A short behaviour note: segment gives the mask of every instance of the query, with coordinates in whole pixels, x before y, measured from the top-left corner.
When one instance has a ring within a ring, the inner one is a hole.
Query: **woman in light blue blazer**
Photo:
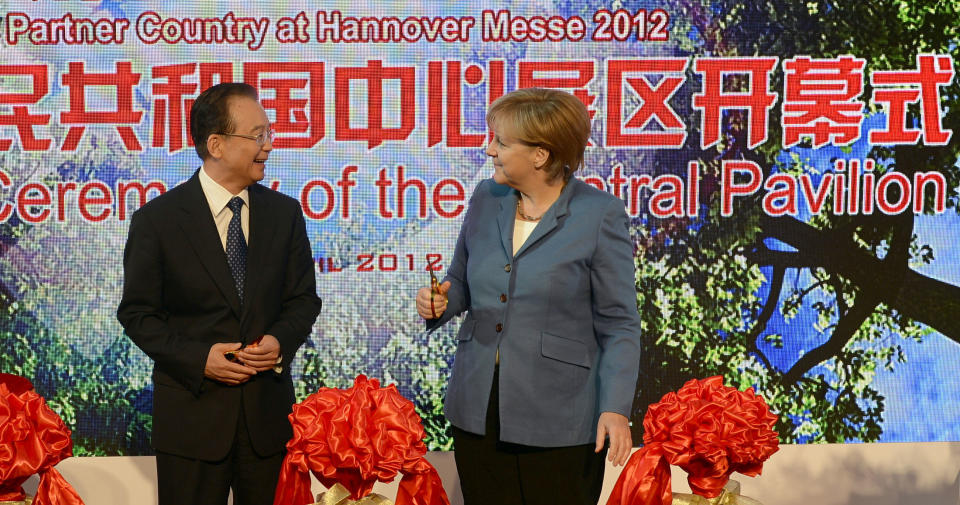
[[[628,418],[637,382],[641,325],[636,306],[634,251],[623,201],[571,177],[582,164],[591,126],[585,105],[568,93],[543,89],[521,89],[505,95],[492,104],[486,119],[495,136],[486,151],[494,166],[493,179],[481,182],[474,191],[458,238],[452,264],[438,289],[422,288],[417,295],[417,309],[430,330],[467,311],[459,332],[455,360],[447,391],[445,413],[454,428],[455,455],[466,505],[561,503],[597,504],[602,484],[605,452],[614,465],[623,465],[632,447]]]

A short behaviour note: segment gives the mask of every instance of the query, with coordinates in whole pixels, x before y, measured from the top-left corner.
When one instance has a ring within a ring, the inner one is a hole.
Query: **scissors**
[[[430,300],[431,312],[434,320],[439,317],[436,313],[435,307],[434,296],[440,294],[439,283],[437,278],[432,269],[428,269],[430,276],[431,295]]]

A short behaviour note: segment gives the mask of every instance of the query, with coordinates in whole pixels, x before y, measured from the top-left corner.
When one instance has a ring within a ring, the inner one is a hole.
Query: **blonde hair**
[[[491,127],[495,122],[510,129],[511,134],[524,144],[540,147],[550,152],[547,162],[543,169],[552,178],[562,177],[564,181],[568,180],[574,172],[583,165],[584,152],[590,135],[590,119],[586,108],[580,100],[568,93],[556,90],[540,88],[527,88],[514,91],[500,97],[491,104],[486,116],[487,125]]]

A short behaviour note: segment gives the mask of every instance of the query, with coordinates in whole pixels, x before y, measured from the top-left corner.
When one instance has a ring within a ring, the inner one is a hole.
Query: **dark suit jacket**
[[[243,307],[239,300],[210,209],[196,173],[188,181],[155,198],[133,214],[124,255],[124,288],[117,316],[129,337],[155,362],[152,446],[159,451],[205,460],[225,458],[233,443],[239,415],[245,416],[253,447],[262,456],[278,453],[293,434],[287,418],[295,398],[288,368],[298,348],[308,337],[322,305],[317,295],[311,249],[298,201],[259,185],[249,186],[249,241]],[[280,343],[284,367],[282,374],[263,371],[241,386],[229,386],[203,377],[210,346],[221,341],[249,343],[264,333],[274,335]]]
[[[475,190],[462,225],[452,263],[444,280],[451,282],[448,307],[441,317],[427,323],[433,329],[458,314],[468,311],[457,336],[458,343],[444,411],[452,424],[466,431],[483,434],[496,357],[500,349],[499,400],[501,441],[552,448],[593,442],[599,413],[609,411],[629,416],[638,376],[641,322],[636,306],[635,267],[623,201],[572,178],[520,249],[513,255],[513,233],[518,195],[515,190],[486,179]]]

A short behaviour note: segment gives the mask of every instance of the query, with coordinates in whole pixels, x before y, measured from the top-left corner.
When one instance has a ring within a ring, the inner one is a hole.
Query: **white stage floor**
[[[782,446],[764,466],[763,476],[752,478],[736,474],[732,477],[741,483],[743,494],[769,505],[960,505],[960,442],[910,444],[900,443],[872,444],[796,445]],[[156,476],[153,457],[106,457],[102,458],[70,458],[56,467],[76,489],[87,505],[156,505]],[[427,459],[437,467],[453,505],[462,505],[453,454],[449,452],[432,452]],[[608,466],[601,505],[605,502],[620,470]],[[689,493],[684,471],[673,467],[673,489]],[[374,491],[394,499],[397,485],[378,484]],[[37,477],[32,477],[25,487],[31,494],[37,487]],[[321,492],[324,488],[315,482],[313,491]]]

